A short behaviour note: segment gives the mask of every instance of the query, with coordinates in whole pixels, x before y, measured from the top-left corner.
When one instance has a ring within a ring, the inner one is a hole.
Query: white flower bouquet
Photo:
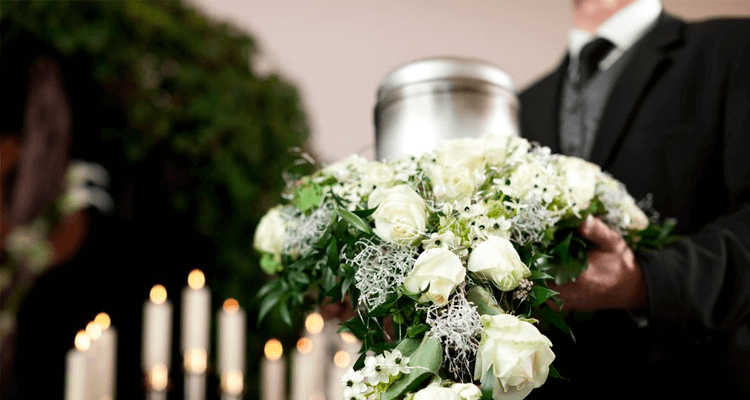
[[[562,283],[576,278],[586,265],[587,244],[575,230],[592,213],[624,236],[633,249],[659,248],[672,240],[672,223],[653,225],[621,184],[589,161],[558,155],[518,137],[491,135],[476,139],[452,140],[436,151],[417,157],[404,157],[387,162],[369,162],[355,155],[293,182],[285,194],[285,202],[271,209],[262,219],[255,233],[254,247],[262,253],[261,265],[267,273],[277,275],[259,291],[261,321],[274,307],[289,325],[292,314],[325,304],[350,301],[357,314],[340,327],[362,340],[361,358],[341,379],[344,399],[520,399],[545,383],[548,376],[559,376],[553,366],[552,342],[534,325],[541,321],[569,332],[569,328],[548,301],[558,301],[545,282],[552,280]]]

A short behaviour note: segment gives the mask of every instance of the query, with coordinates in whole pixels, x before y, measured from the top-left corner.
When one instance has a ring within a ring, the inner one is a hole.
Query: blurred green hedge
[[[107,129],[100,133],[104,140],[121,140],[128,164],[135,165],[144,161],[151,150],[165,148],[184,164],[179,167],[188,173],[190,184],[176,187],[170,194],[174,211],[193,221],[196,231],[216,245],[216,266],[225,272],[207,278],[219,295],[236,297],[247,308],[250,332],[248,351],[256,354],[249,362],[257,362],[257,352],[262,349],[261,333],[251,333],[255,325],[254,292],[262,283],[257,254],[252,249],[252,235],[259,219],[267,209],[277,202],[284,184],[281,173],[296,159],[287,149],[304,145],[309,133],[305,115],[296,88],[276,75],[260,75],[251,68],[259,52],[252,38],[229,25],[210,21],[202,14],[178,1],[3,1],[1,16],[6,38],[28,32],[47,43],[65,57],[84,55],[91,62],[93,80],[121,101],[126,124],[122,129]],[[251,390],[258,383],[254,381],[248,385]]]

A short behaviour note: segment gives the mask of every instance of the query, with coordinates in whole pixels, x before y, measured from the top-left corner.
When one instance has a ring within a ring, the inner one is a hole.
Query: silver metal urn
[[[380,161],[389,160],[405,155],[418,155],[433,150],[445,140],[468,137],[478,137],[486,133],[519,135],[517,117],[518,102],[511,79],[505,72],[493,65],[477,60],[454,57],[444,57],[419,60],[401,66],[388,73],[379,86],[374,115],[376,142],[376,159]]]

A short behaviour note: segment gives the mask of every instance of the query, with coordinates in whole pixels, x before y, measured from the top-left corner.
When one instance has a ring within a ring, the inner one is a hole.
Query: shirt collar
[[[568,46],[571,57],[577,59],[583,46],[595,37],[602,37],[607,39],[615,45],[616,49],[622,52],[626,51],[646,33],[656,22],[663,9],[661,0],[637,0],[607,19],[597,30],[595,35],[577,28],[572,29],[569,34]]]

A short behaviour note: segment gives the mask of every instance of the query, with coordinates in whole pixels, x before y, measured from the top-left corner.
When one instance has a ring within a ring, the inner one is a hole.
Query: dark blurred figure
[[[62,250],[49,270],[33,281],[33,286],[23,300],[17,317],[15,345],[4,347],[0,395],[4,399],[62,399],[64,391],[65,352],[72,347],[74,335],[100,312],[107,312],[118,332],[118,399],[143,398],[140,364],[142,306],[153,283],[164,283],[175,306],[173,349],[179,349],[179,289],[185,286],[187,274],[192,268],[201,268],[210,276],[214,267],[212,245],[195,232],[193,221],[176,215],[170,203],[171,186],[190,183],[189,173],[178,167],[180,160],[170,160],[162,147],[157,147],[141,165],[129,166],[125,161],[122,139],[115,135],[102,135],[102,131],[118,132],[126,123],[121,103],[118,98],[97,85],[92,78],[91,61],[84,55],[63,57],[46,44],[29,34],[10,38],[4,35],[0,53],[0,128],[3,144],[3,199],[3,243],[10,228],[27,223],[36,217],[46,205],[60,194],[68,161],[78,159],[102,165],[110,174],[109,193],[116,203],[112,213],[104,214],[93,207],[83,210],[61,224],[57,236]],[[178,367],[172,371],[173,395],[178,396],[182,390]],[[178,351],[174,351],[173,366],[180,366]],[[14,163],[5,165],[10,156],[17,156]],[[216,390],[209,386],[209,399]]]

